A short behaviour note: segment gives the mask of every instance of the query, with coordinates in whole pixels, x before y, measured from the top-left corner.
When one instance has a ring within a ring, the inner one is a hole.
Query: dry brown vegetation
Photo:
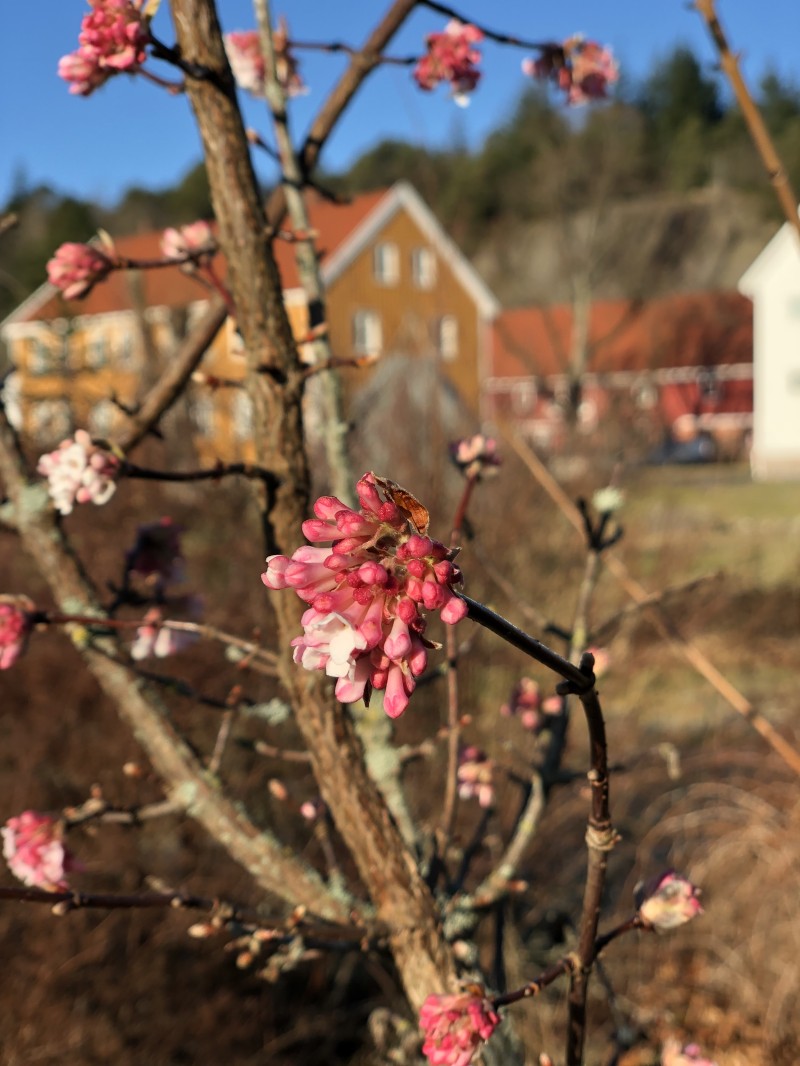
[[[612,857],[604,927],[627,914],[635,881],[672,864],[702,885],[707,914],[670,937],[635,935],[611,947],[604,962],[614,1007],[599,979],[592,985],[590,1063],[655,1066],[659,1040],[671,1033],[699,1040],[722,1066],[789,1066],[800,1058],[797,878],[800,861],[800,811],[796,779],[734,713],[666,647],[638,612],[627,612],[601,630],[614,662],[600,687],[609,719],[613,812],[622,840]],[[384,959],[318,961],[268,984],[223,951],[224,938],[197,941],[186,936],[192,915],[168,912],[74,913],[55,919],[42,908],[7,903],[0,908],[0,941],[6,964],[0,1037],[2,1064],[164,1064],[376,1062],[375,1052],[354,1036],[371,1007],[400,1004]],[[794,634],[800,612],[796,543],[787,537],[800,503],[799,489],[751,485],[732,467],[688,471],[633,470],[629,479],[625,560],[653,590],[720,569],[723,574],[666,599],[670,614],[796,743]],[[123,763],[143,760],[62,633],[37,633],[27,656],[2,676],[0,810],[4,818],[26,807],[55,809],[84,800],[94,782],[116,803],[134,803],[160,796],[158,781],[125,777]],[[247,493],[235,488],[156,490],[127,483],[104,510],[82,509],[67,520],[100,582],[114,580],[137,521],[168,513],[185,523],[190,586],[205,592],[209,621],[248,637],[259,624],[266,644],[270,640],[259,546],[240,537]],[[582,564],[582,546],[526,474],[510,460],[497,480],[481,487],[471,519],[476,535],[461,555],[471,594],[484,597],[518,622],[522,603],[568,626]],[[534,975],[565,949],[579,906],[585,860],[584,736],[576,719],[565,766],[577,776],[554,793],[522,873],[531,886],[503,916],[510,988]],[[138,891],[152,875],[175,887],[255,905],[260,899],[248,878],[191,823],[170,819],[138,829],[77,830],[73,845],[87,869],[74,880],[86,890]],[[523,768],[532,743],[515,722],[497,718],[497,709],[526,662],[485,633],[466,634],[463,709],[474,717],[469,735],[502,763]],[[258,822],[280,824],[314,862],[318,848],[295,808],[312,791],[302,767],[285,768],[233,743],[221,773]],[[237,680],[255,701],[277,694],[273,679],[239,674],[217,649],[205,643],[174,664],[198,689],[222,698]],[[445,530],[458,490],[456,472],[411,454],[389,473],[424,497],[433,490],[434,529]],[[564,989],[556,985],[540,1001],[514,1010],[528,1049],[558,1051]],[[400,742],[420,742],[443,720],[441,680],[421,688],[397,732]],[[43,596],[41,585],[12,533],[0,533],[0,588]],[[408,768],[422,821],[438,810],[443,753]],[[212,742],[220,713],[170,694],[174,716],[206,751]],[[520,801],[519,787],[506,780],[478,867],[497,849]],[[596,627],[626,607],[623,595],[604,577],[590,619]],[[236,734],[299,746],[293,729],[246,719]],[[505,599],[479,561],[486,556],[515,583],[516,602]],[[273,774],[288,783],[293,801],[281,805],[264,787]],[[571,492],[589,491],[603,483],[607,471],[591,471]],[[465,805],[458,825],[462,840],[469,839],[474,811]],[[631,1047],[615,1052],[614,1033]]]

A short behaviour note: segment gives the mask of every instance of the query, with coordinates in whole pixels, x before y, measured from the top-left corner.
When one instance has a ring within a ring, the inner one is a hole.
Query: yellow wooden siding
[[[347,359],[356,355],[353,342],[353,319],[358,311],[374,311],[381,317],[382,359],[394,353],[436,360],[468,405],[477,412],[479,397],[478,373],[481,324],[473,297],[465,291],[452,269],[405,211],[399,211],[329,288],[326,299],[333,355]],[[73,320],[64,333],[63,323],[31,323],[37,337],[8,338],[9,353],[20,374],[20,393],[24,415],[23,429],[31,433],[30,406],[41,400],[66,399],[76,426],[86,426],[96,406],[114,394],[123,404],[132,404],[141,396],[146,362],[139,332],[128,313]],[[224,387],[212,392],[204,385],[192,384],[189,403],[202,411],[205,431],[197,430],[197,449],[203,460],[252,460],[255,452],[246,430],[247,421],[237,389]],[[203,359],[202,369],[211,376],[238,381],[245,376],[245,355],[231,319],[227,321]],[[374,247],[384,242],[397,246],[397,284],[383,284],[374,277]],[[451,361],[437,353],[436,324],[447,315],[457,321],[458,351]],[[148,329],[154,348],[168,356],[177,341],[169,317],[153,315]],[[417,287],[412,276],[412,255],[420,248],[429,249],[436,263],[435,278],[428,289]],[[294,335],[300,340],[308,333],[307,307],[293,295],[287,308]],[[371,369],[345,370],[347,391],[363,386]],[[41,366],[42,350],[49,352],[55,364],[50,372],[33,372]],[[190,309],[189,322],[204,309],[198,303]]]
[[[356,355],[353,345],[353,318],[358,311],[376,311],[381,319],[384,356],[398,353],[432,359],[437,358],[435,324],[444,316],[453,315],[458,323],[459,352],[453,361],[441,360],[441,368],[471,408],[478,410],[478,353],[479,337],[478,314],[474,300],[464,289],[447,261],[442,259],[410,216],[401,210],[391,219],[369,247],[365,248],[330,286],[327,296],[331,340],[334,354],[349,359]],[[375,279],[373,261],[375,244],[392,243],[397,246],[399,255],[399,277],[396,285],[384,285]],[[412,253],[419,248],[429,248],[436,259],[436,276],[433,284],[427,291],[416,287],[412,278]],[[346,377],[349,388],[357,387],[369,371],[347,371]]]

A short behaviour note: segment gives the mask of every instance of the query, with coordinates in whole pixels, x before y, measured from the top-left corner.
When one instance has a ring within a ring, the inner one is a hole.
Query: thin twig
[[[605,727],[599,697],[593,687],[590,691],[575,692],[583,707],[589,734],[591,768],[588,775],[591,791],[591,807],[586,836],[588,859],[587,875],[579,930],[577,954],[579,965],[570,975],[566,1055],[566,1066],[578,1066],[582,1063],[586,1029],[586,1003],[590,973],[596,954],[597,931],[609,853],[618,839],[610,820],[609,781]],[[593,662],[591,654],[586,652],[581,661],[583,672],[590,672]]]
[[[220,463],[210,468],[191,471],[161,471],[144,468],[128,462],[123,462],[120,473],[124,476],[137,479],[171,482],[190,482],[204,480],[218,480],[228,476],[242,476],[248,478],[261,480],[270,484],[273,488],[277,487],[278,480],[272,472],[251,463],[239,462],[224,464]]]
[[[444,862],[446,858],[448,845],[455,821],[458,803],[458,771],[460,740],[460,724],[458,678],[458,642],[454,627],[448,626],[446,630],[446,651],[448,696],[447,707],[448,752],[443,809],[439,829],[438,852]],[[477,478],[467,477],[454,517],[449,544],[450,549],[454,550],[460,546],[464,522]]]
[[[484,605],[459,592],[459,597],[466,602],[470,619],[493,632],[499,637],[575,685],[577,690],[584,691],[592,688],[594,682],[593,675],[583,673],[580,668]]]
[[[170,800],[164,800],[153,803],[129,807],[115,806],[101,797],[92,797],[79,806],[66,808],[63,813],[65,825],[70,828],[92,822],[133,826],[137,826],[148,820],[184,813],[179,805]]]
[[[740,107],[752,140],[760,157],[787,220],[800,241],[800,221],[797,196],[792,188],[788,173],[780,158],[758,107],[749,91],[739,68],[737,56],[731,51],[727,38],[716,13],[714,0],[696,0],[695,6],[705,22],[719,54],[720,64],[730,83]]]
[[[500,44],[532,50],[543,50],[553,47],[552,42],[542,42],[528,41],[519,37],[494,30],[467,17],[451,6],[436,2],[436,0],[419,0],[420,4],[449,18],[464,24],[472,25],[479,29],[486,38]]]
[[[756,708],[714,665],[695,643],[683,636],[659,603],[650,603],[651,594],[631,576],[626,566],[613,551],[603,553],[603,565],[616,579],[630,597],[644,608],[660,633],[697,672],[706,679],[730,706],[743,716],[795,773],[800,774],[800,752],[788,742]],[[503,431],[504,438],[515,450],[526,466],[571,524],[583,535],[583,521],[579,511],[534,452],[523,442],[510,426],[504,426]]]
[[[214,776],[218,776],[224,754],[231,732],[236,712],[235,707],[229,706],[222,716],[213,751],[208,763],[208,772]]]
[[[265,94],[272,113],[288,212],[297,239],[295,255],[300,282],[305,293],[309,332],[314,336],[311,344],[314,364],[331,366],[334,359],[328,336],[324,288],[307,209],[302,190],[305,175],[291,140],[285,92],[277,77],[277,66],[272,27],[270,0],[254,0],[262,49],[265,60]],[[354,501],[354,477],[347,451],[348,426],[344,414],[341,381],[334,374],[324,374],[319,381],[321,415],[325,450],[333,494],[350,507]],[[299,234],[307,235],[301,240]]]

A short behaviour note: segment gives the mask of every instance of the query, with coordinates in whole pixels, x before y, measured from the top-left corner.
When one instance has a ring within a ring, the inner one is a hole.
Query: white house
[[[786,222],[740,279],[739,290],[754,302],[754,410],[751,467],[754,478],[763,480],[800,479],[800,237]]]

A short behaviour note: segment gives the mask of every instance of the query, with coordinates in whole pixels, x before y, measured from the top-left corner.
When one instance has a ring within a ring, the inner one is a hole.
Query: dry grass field
[[[635,881],[673,864],[703,887],[706,915],[669,937],[635,935],[612,947],[605,961],[605,980],[593,984],[590,1066],[656,1066],[660,1041],[671,1034],[696,1039],[724,1066],[794,1066],[800,1059],[800,912],[800,792],[796,777],[738,715],[669,647],[607,574],[600,580],[589,621],[612,657],[600,687],[610,730],[613,814],[622,839],[611,860],[606,926],[627,914]],[[0,906],[0,947],[4,960],[0,1044],[1,1065],[238,1066],[376,1062],[361,1023],[372,1007],[398,1004],[383,965],[318,962],[273,985],[237,968],[221,942],[188,939],[189,915],[76,913],[63,918],[18,903]],[[673,589],[663,602],[671,620],[799,747],[797,679],[800,616],[800,485],[753,485],[741,466],[691,469],[637,468],[624,477],[626,536],[616,551],[649,590]],[[80,667],[78,656],[63,635],[36,635],[26,657],[0,678],[0,821],[26,807],[52,810],[83,799],[96,781],[119,803],[158,797],[158,781],[125,779],[120,767],[140,753]],[[472,515],[475,535],[461,555],[471,591],[526,627],[524,605],[568,628],[583,564],[579,540],[525,472],[509,461],[498,479],[481,487]],[[217,492],[213,508],[198,506],[199,492],[166,493],[143,514],[141,486],[126,486],[105,509],[71,516],[80,552],[104,582],[118,574],[119,557],[112,531],[127,543],[138,521],[169,512],[185,524],[190,581],[206,595],[209,621],[245,635],[258,623],[268,641],[260,545],[243,537],[248,508],[241,495]],[[506,914],[505,954],[511,981],[528,979],[568,945],[581,894],[586,810],[584,736],[575,719],[565,764],[577,776],[554,792],[522,872],[531,887]],[[78,832],[73,846],[87,867],[78,882],[88,890],[137,891],[153,873],[169,884],[255,904],[253,885],[194,826],[174,821],[141,831]],[[531,740],[497,711],[520,673],[531,673],[552,690],[552,682],[482,632],[468,639],[463,671],[464,709],[474,717],[471,736],[501,762],[525,761]],[[278,768],[235,745],[222,768],[226,780],[260,820],[283,823],[313,861],[317,855],[301,820],[267,795],[264,782]],[[564,990],[556,985],[542,999],[514,1011],[534,1064],[543,1049],[559,1060]],[[397,730],[400,741],[420,741],[440,722],[444,692],[438,680],[422,690]],[[230,663],[205,645],[202,655],[185,652],[178,664],[195,685],[219,696],[231,683]],[[12,533],[0,533],[0,589],[43,594]],[[496,852],[519,802],[518,788],[505,780],[479,865]],[[423,821],[436,809],[440,758],[415,766],[412,793]],[[174,717],[197,742],[207,746],[217,727],[213,713],[173,697]],[[454,473],[439,471],[418,476],[439,485],[433,524],[443,529],[458,490]],[[274,694],[274,681],[251,677],[247,689],[258,700]],[[485,560],[513,581],[511,599],[493,581]],[[312,789],[296,770],[286,780],[299,797]],[[424,496],[413,471],[388,473]],[[272,730],[251,720],[240,731],[251,738]],[[465,839],[474,811],[464,808],[460,825]],[[587,477],[575,492],[599,487]]]

